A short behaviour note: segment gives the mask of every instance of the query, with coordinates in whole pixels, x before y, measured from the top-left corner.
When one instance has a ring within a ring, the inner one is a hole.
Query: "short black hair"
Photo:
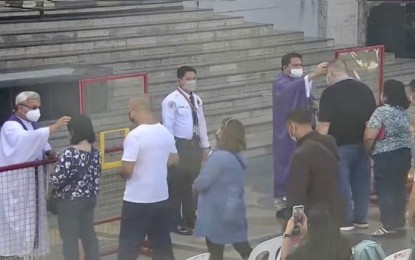
[[[286,118],[286,122],[292,122],[302,124],[310,124],[311,126],[312,120],[312,112],[306,109],[298,109],[289,113]]]
[[[383,93],[386,98],[386,103],[392,106],[399,107],[404,109],[408,109],[410,105],[410,102],[406,94],[405,87],[405,85],[401,81],[390,79],[392,80],[387,80],[384,84],[384,86]]]
[[[190,66],[183,66],[177,69],[177,78],[182,79],[187,72],[194,72],[196,75],[197,73],[196,69]]]
[[[411,82],[409,84],[410,90],[411,92],[415,92],[415,79],[411,80]]]
[[[91,119],[88,117],[83,115],[80,115],[72,117],[67,126],[68,130],[72,135],[70,142],[73,145],[79,144],[82,141],[86,140],[91,144],[95,142],[96,138],[94,130]]]
[[[281,69],[282,71],[284,66],[288,66],[293,58],[300,58],[301,60],[303,59],[301,54],[293,52],[292,53],[288,53],[283,56],[281,60]]]

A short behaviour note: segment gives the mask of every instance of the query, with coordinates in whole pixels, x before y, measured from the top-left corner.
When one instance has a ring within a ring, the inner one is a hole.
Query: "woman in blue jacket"
[[[195,232],[195,236],[205,237],[208,250],[211,254],[211,260],[223,260],[224,245],[231,244],[237,250],[243,259],[248,259],[252,249],[247,241],[247,231],[246,208],[244,198],[244,181],[246,165],[245,159],[241,156],[241,151],[246,150],[245,133],[244,127],[240,121],[232,119],[224,119],[216,134],[218,140],[217,147],[210,155],[207,161],[193,185],[194,190],[198,192],[199,194]]]

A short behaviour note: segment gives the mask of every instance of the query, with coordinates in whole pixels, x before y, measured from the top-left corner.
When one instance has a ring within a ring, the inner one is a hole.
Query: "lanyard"
[[[197,112],[197,110],[195,106],[185,94],[181,88],[180,90],[179,86],[177,89],[180,94],[186,99],[190,106],[192,110],[193,126],[194,127],[193,132],[198,134],[199,136],[199,128],[198,130],[199,122]],[[194,96],[193,97],[193,101],[195,101]]]
[[[179,86],[177,89],[180,94],[184,97],[189,104],[191,106],[192,110],[196,111],[196,107],[194,105],[183,91],[184,90],[179,89],[181,88]]]

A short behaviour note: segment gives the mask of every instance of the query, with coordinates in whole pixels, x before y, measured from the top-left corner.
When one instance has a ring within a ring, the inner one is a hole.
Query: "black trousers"
[[[211,255],[209,260],[223,260],[224,248],[225,245],[220,244],[216,244],[212,242],[207,238],[206,237],[206,242],[208,250],[208,251]],[[239,243],[234,243],[233,246],[235,250],[239,253],[242,259],[248,259],[250,254],[252,251],[252,249],[248,242],[241,242]]]
[[[151,203],[134,203],[124,201],[122,209],[121,224],[119,239],[119,249],[118,260],[136,260],[139,254],[139,248],[147,235],[153,250],[153,260],[174,260],[169,224],[169,215],[168,202],[166,201]]]
[[[169,202],[172,213],[172,224],[175,226],[188,222],[194,222],[195,218],[195,212],[197,197],[193,196],[192,187],[194,181],[199,174],[203,157],[203,152],[200,147],[192,145],[192,141],[188,140],[176,138],[176,145],[180,159],[178,166],[170,167],[168,172],[169,194]]]
[[[63,243],[63,252],[65,260],[79,260],[79,252],[78,239],[81,238],[85,253],[85,259],[92,260],[99,260],[100,258],[98,242],[94,228],[94,209],[96,205],[96,197],[92,198],[84,198],[71,200],[67,199],[58,199],[57,204],[57,213],[59,230]]]

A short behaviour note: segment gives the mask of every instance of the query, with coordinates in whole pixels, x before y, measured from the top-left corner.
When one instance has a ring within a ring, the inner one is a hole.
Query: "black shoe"
[[[183,225],[185,227],[189,229],[192,229],[193,230],[195,226],[195,222],[193,221],[185,221]]]
[[[173,233],[180,234],[178,235],[188,236],[193,235],[193,231],[190,229],[182,225],[178,225],[173,231]]]

